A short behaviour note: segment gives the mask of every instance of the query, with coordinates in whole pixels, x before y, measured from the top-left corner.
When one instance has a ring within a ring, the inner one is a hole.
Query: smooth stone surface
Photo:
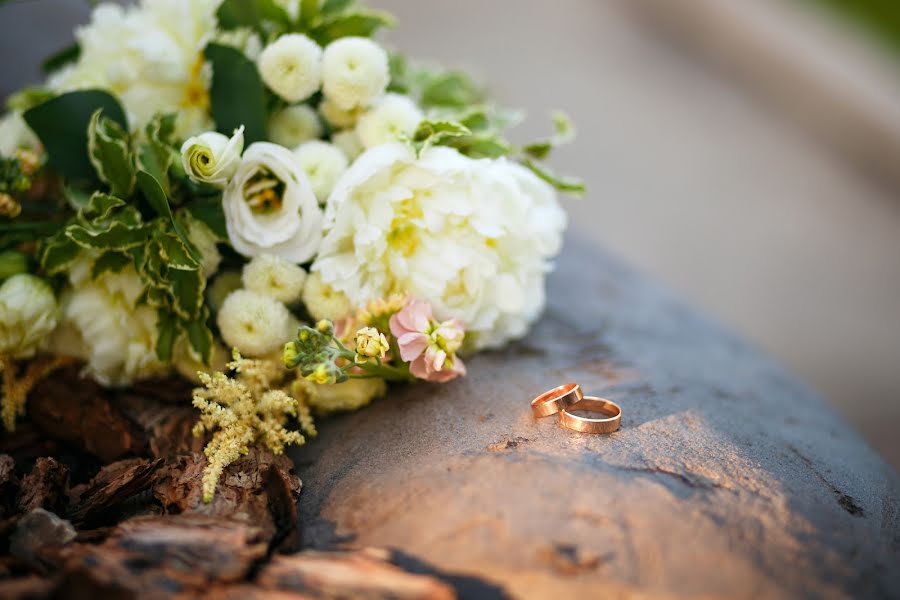
[[[548,310],[527,339],[500,352],[482,354],[468,361],[469,376],[452,384],[401,386],[366,410],[321,422],[319,439],[294,453],[305,488],[300,498],[306,546],[384,546],[398,549],[441,570],[482,578],[514,597],[542,598],[646,596],[811,597],[883,597],[899,595],[900,484],[896,473],[807,388],[766,357],[597,248],[571,239],[549,281]],[[583,435],[563,429],[554,417],[534,420],[528,407],[532,396],[569,380],[622,405],[622,430],[610,435]]]

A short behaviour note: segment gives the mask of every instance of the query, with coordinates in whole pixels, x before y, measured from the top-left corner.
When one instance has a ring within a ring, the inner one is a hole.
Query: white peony
[[[336,146],[345,154],[349,162],[353,161],[362,153],[364,149],[358,136],[354,130],[345,130],[333,134],[331,141]]]
[[[268,125],[269,138],[273,142],[292,149],[301,143],[321,137],[323,128],[316,113],[310,106],[303,104],[289,106],[275,113],[270,119]]]
[[[111,3],[101,3],[93,11],[90,23],[76,29],[75,36],[80,48],[79,58],[74,64],[61,70],[48,80],[48,86],[55,91],[97,88],[109,90],[121,100],[134,130],[140,129],[158,112],[178,112],[176,134],[180,139],[210,128],[209,95],[210,69],[204,65],[203,51],[216,29],[216,12],[222,0],[143,0],[139,5],[125,8]]]
[[[0,285],[0,355],[7,355],[16,358],[30,358],[44,339],[56,328],[59,315],[58,306],[53,291],[45,281],[38,277],[25,273],[20,273],[10,277]]]
[[[323,284],[345,294],[354,306],[400,291],[431,303],[437,319],[459,318],[466,327],[468,349],[473,350],[498,346],[525,333],[544,305],[544,277],[560,247],[566,218],[551,187],[520,165],[504,160],[472,160],[447,147],[429,148],[418,160],[408,145],[390,144],[372,148],[359,157],[335,186],[326,209],[326,234],[311,272],[320,276]]]
[[[39,143],[38,139],[27,125],[20,112],[11,112],[0,118],[0,156],[8,157],[13,155],[15,151],[21,148],[35,148]]]
[[[423,113],[411,98],[405,95],[390,93],[384,96],[371,108],[359,118],[356,127],[356,131],[361,142],[366,149],[383,144],[398,141],[413,134],[423,118]]]
[[[294,263],[304,263],[314,256],[321,241],[323,216],[313,191],[295,155],[289,150],[279,145],[265,142],[256,142],[246,150],[239,168],[224,191],[223,205],[230,242],[236,251],[245,256],[253,256],[264,253],[274,254]]]
[[[343,37],[329,44],[325,49],[322,61],[322,86],[325,97],[339,108],[345,110],[368,106],[385,91],[389,81],[389,66],[387,53],[379,45],[367,38],[359,37]]]
[[[293,151],[296,156],[303,170],[306,175],[319,202],[324,204],[335,183],[348,167],[349,163],[347,158],[341,150],[330,143],[318,140],[313,140],[302,144]]]
[[[341,129],[353,127],[356,123],[358,118],[363,111],[363,108],[356,107],[348,110],[345,110],[339,107],[333,102],[326,97],[319,105],[319,112],[329,125],[334,129]]]
[[[289,102],[297,102],[307,99],[319,89],[321,82],[322,62],[322,50],[316,42],[302,34],[285,34],[264,48],[257,62],[260,75],[264,83],[277,94]]]
[[[250,357],[260,357],[278,350],[294,335],[294,319],[284,304],[270,297],[251,291],[242,289],[234,292],[226,298],[217,316],[217,322],[223,339],[229,347],[235,347],[244,355]]]
[[[311,317],[316,320],[325,319],[336,321],[347,316],[352,312],[353,306],[345,294],[324,283],[320,274],[315,272],[308,275],[302,296],[303,303]]]
[[[230,138],[218,132],[210,131],[190,138],[184,142],[181,148],[182,167],[189,178],[195,182],[204,183],[220,188],[224,188],[239,166],[244,143],[243,131],[245,127],[241,126]]]
[[[255,257],[243,267],[242,280],[245,289],[270,297],[286,304],[292,304],[300,299],[307,275],[304,269],[277,256],[267,254],[263,254]]]
[[[167,372],[167,367],[158,361],[155,352],[158,335],[156,309],[136,303],[145,288],[133,267],[127,267],[118,273],[106,272],[95,280],[90,278],[91,257],[82,255],[70,270],[69,277],[73,287],[62,298],[65,329],[78,334],[84,355],[78,356],[87,362],[86,371],[100,383],[107,386],[124,386],[136,380],[162,375]]]

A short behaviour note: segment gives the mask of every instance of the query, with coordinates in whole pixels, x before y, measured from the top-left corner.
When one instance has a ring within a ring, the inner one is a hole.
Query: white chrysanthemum
[[[302,34],[285,34],[264,48],[257,62],[261,78],[270,89],[289,102],[297,102],[307,99],[319,89],[321,83],[322,65],[322,49],[310,38]]]
[[[319,138],[323,132],[323,128],[316,113],[310,106],[303,104],[289,106],[275,113],[270,119],[268,125],[269,137],[272,142],[288,148],[293,148],[301,143]]]
[[[347,110],[342,109],[326,97],[320,104],[318,109],[320,114],[333,129],[341,129],[353,127],[356,123],[358,118],[362,113],[364,109],[357,107]]]
[[[208,226],[204,223],[187,215],[181,219],[187,224],[187,237],[200,253],[202,259],[200,269],[205,279],[209,278],[217,271],[222,258],[217,246],[218,238]]]
[[[331,142],[342,151],[347,158],[348,162],[352,162],[362,153],[364,149],[358,136],[354,130],[345,130],[333,134]]]
[[[326,207],[326,235],[311,271],[321,276],[322,282],[345,294],[355,306],[397,291],[430,302],[438,319],[458,318],[465,324],[469,349],[496,347],[513,338],[523,335],[544,304],[544,276],[560,247],[566,219],[552,188],[521,166],[506,160],[472,160],[447,147],[436,147],[425,151],[419,160],[407,145],[389,144],[370,149],[357,159],[336,185]]]
[[[292,304],[300,299],[307,275],[306,271],[302,268],[279,257],[267,254],[263,254],[255,257],[244,266],[242,273],[242,282],[246,289],[268,296],[286,304]]]
[[[206,289],[206,296],[207,304],[214,313],[219,310],[228,296],[234,291],[239,289],[243,286],[242,275],[240,271],[231,270],[220,273],[209,283]]]
[[[126,8],[110,3],[101,3],[93,11],[90,23],[76,29],[75,36],[80,48],[79,58],[73,65],[60,71],[48,80],[48,86],[55,91],[96,88],[108,89],[121,100],[133,129],[139,129],[157,113],[174,112],[178,114],[176,133],[180,139],[210,128],[209,95],[210,70],[204,66],[203,51],[216,29],[216,12],[222,0],[145,0],[138,5]]]
[[[353,306],[346,295],[323,283],[320,273],[310,273],[306,279],[306,283],[303,290],[302,299],[307,311],[314,320],[328,319],[335,321],[347,316],[353,311]]]
[[[57,325],[59,313],[58,306],[53,291],[47,283],[38,277],[23,272],[9,278],[0,285],[0,354],[11,356],[15,358],[27,358],[32,357],[44,338],[52,332]]]
[[[253,143],[245,152],[240,166],[226,188],[223,197],[223,205],[229,239],[235,250],[246,257],[265,253],[277,255],[296,264],[306,262],[314,256],[321,241],[322,213],[313,191],[295,155],[289,150],[279,145],[265,142]]]
[[[368,38],[358,37],[343,37],[329,44],[325,49],[322,62],[322,86],[324,95],[338,107],[344,110],[368,106],[385,91],[389,81],[389,67],[387,53],[377,44]]]
[[[366,149],[383,144],[397,141],[412,135],[423,118],[423,113],[411,98],[405,95],[390,93],[384,96],[371,108],[359,118],[356,127],[356,131],[361,142]]]
[[[318,140],[313,140],[302,144],[293,151],[296,156],[303,170],[306,175],[319,202],[324,204],[335,183],[348,167],[349,163],[347,158],[341,150],[330,143]]]
[[[250,357],[260,357],[276,351],[295,334],[293,326],[294,319],[284,304],[270,297],[248,290],[237,290],[227,297],[218,314],[217,321],[223,339],[229,347],[235,347],[244,355]]]
[[[78,332],[84,352],[82,358],[87,361],[86,370],[100,383],[107,386],[124,386],[136,380],[162,375],[168,368],[158,361],[155,352],[158,335],[156,309],[136,303],[144,288],[139,276],[130,266],[118,273],[106,272],[94,281],[89,276],[92,259],[88,256],[81,256],[69,274],[73,288],[63,296],[64,325]]]
[[[0,118],[0,156],[12,156],[18,148],[35,148],[38,143],[38,139],[27,125],[20,112],[11,112]]]

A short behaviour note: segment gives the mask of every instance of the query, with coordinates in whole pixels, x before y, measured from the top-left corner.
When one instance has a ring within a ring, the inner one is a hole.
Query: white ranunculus
[[[100,88],[111,91],[123,104],[132,127],[140,130],[156,113],[177,112],[176,136],[182,139],[210,128],[209,97],[210,69],[204,66],[203,50],[214,34],[217,26],[216,15],[222,0],[144,0],[135,6],[124,7],[111,3],[101,3],[93,11],[90,23],[76,29],[75,34],[80,50],[79,58],[74,64],[55,73],[48,81],[48,87],[59,92],[81,89]]]
[[[366,149],[379,145],[400,140],[413,134],[423,118],[423,113],[411,98],[405,95],[390,93],[384,96],[371,108],[359,118],[356,127],[356,131],[361,142]]]
[[[52,332],[57,325],[59,313],[58,306],[53,291],[45,281],[38,277],[25,273],[20,273],[10,277],[0,285],[0,354],[20,358],[28,358],[32,356],[44,338]]]
[[[90,256],[81,256],[68,274],[73,287],[63,297],[64,329],[78,333],[83,353],[80,357],[87,361],[86,371],[102,384],[108,386],[125,386],[135,381],[165,374],[169,368],[157,360],[155,348],[158,337],[156,309],[136,303],[145,288],[137,272],[130,266],[117,273],[107,272],[93,281],[89,274],[92,261]]]
[[[270,89],[289,102],[299,102],[308,98],[318,90],[321,84],[322,60],[322,50],[316,42],[304,35],[295,33],[283,35],[263,49],[257,62],[261,78]]]
[[[358,37],[343,37],[329,44],[325,49],[322,61],[322,86],[325,97],[339,108],[345,110],[368,106],[385,91],[390,78],[387,52],[377,44],[368,38]]]
[[[304,142],[322,137],[323,128],[315,111],[310,106],[303,104],[289,106],[275,113],[270,119],[268,124],[269,138],[273,142],[288,148],[293,148]]]
[[[217,132],[211,131],[192,137],[185,141],[181,148],[181,154],[182,164],[185,172],[191,180],[223,188],[234,174],[240,163],[244,142],[243,132],[244,126],[236,130],[231,138]]]
[[[419,159],[407,145],[390,144],[375,147],[362,154],[336,184],[326,207],[326,234],[308,280],[318,274],[323,284],[346,295],[353,305],[360,306],[367,301],[401,291],[432,304],[437,319],[459,318],[466,327],[469,350],[495,347],[524,334],[544,305],[544,277],[560,247],[566,218],[552,189],[526,169],[506,160],[473,160],[448,147],[436,147],[425,151]]]
[[[237,171],[224,191],[223,204],[229,240],[236,251],[245,256],[267,253],[279,256],[293,263],[303,263],[314,257],[321,241],[323,216],[313,191],[295,155],[289,150],[279,145],[265,142],[257,142],[247,148]]]
[[[315,194],[320,203],[324,204],[335,183],[347,168],[349,163],[347,158],[341,150],[330,143],[318,140],[312,140],[304,143],[295,149],[294,153],[297,157],[304,172],[309,180]]]
[[[304,269],[277,256],[266,254],[262,254],[255,257],[243,267],[242,280],[245,289],[270,297],[286,304],[293,304],[299,300],[303,290],[307,275]]]
[[[354,160],[362,153],[364,149],[358,136],[354,130],[345,130],[333,134],[331,140],[345,155],[350,163]]]
[[[260,357],[276,351],[295,335],[294,325],[295,321],[284,304],[270,297],[248,290],[241,289],[234,292],[226,298],[217,316],[217,322],[223,339],[229,347],[235,347],[244,355],[250,357]]]

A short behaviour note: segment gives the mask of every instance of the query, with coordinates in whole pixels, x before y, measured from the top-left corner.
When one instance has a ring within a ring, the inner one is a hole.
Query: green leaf
[[[171,285],[171,290],[174,302],[173,309],[178,316],[186,320],[192,320],[197,318],[203,305],[203,294],[205,287],[205,280],[199,270],[181,270],[173,269],[168,272],[167,277]]]
[[[551,138],[528,144],[523,147],[522,151],[533,158],[540,160],[546,159],[554,148],[566,144],[573,140],[575,136],[575,128],[570,118],[564,113],[557,111],[552,114],[552,118],[554,127],[554,133]]]
[[[179,324],[177,318],[168,311],[164,309],[158,309],[158,337],[156,347],[157,358],[162,362],[166,363],[171,362],[174,345],[179,335]]]
[[[138,185],[147,201],[156,212],[170,223],[186,249],[193,264],[194,269],[202,260],[185,233],[175,219],[170,207],[167,197],[159,182],[149,173],[145,171],[138,171],[137,176]]]
[[[176,151],[173,145],[173,141],[176,113],[169,113],[155,116],[145,128],[145,136],[147,141],[140,145],[137,158],[138,166],[154,177],[160,184],[168,197],[170,190],[168,170],[176,158]]]
[[[100,192],[96,192],[91,195],[86,204],[80,213],[83,217],[94,220],[105,220],[109,218],[115,209],[126,205],[125,201],[117,197]]]
[[[108,271],[119,272],[124,268],[132,263],[132,259],[126,254],[118,252],[106,252],[99,257],[94,263],[92,269],[92,278],[96,278],[104,273]]]
[[[586,192],[586,188],[584,184],[581,180],[576,178],[556,175],[550,168],[545,165],[540,165],[531,160],[526,159],[523,164],[531,170],[537,176],[554,187],[559,190],[573,195],[580,196]]]
[[[205,224],[219,239],[224,241],[228,239],[225,217],[220,196],[213,196],[215,197],[201,198],[188,203],[185,207],[190,213],[192,217]]]
[[[88,157],[88,125],[95,111],[102,109],[105,116],[113,120],[127,130],[127,121],[123,110],[116,99],[107,92],[99,90],[86,90],[66,93],[49,100],[24,112],[24,120],[40,139],[49,156],[49,162],[65,177],[71,180],[93,180],[95,176],[94,169]]]
[[[447,145],[457,148],[461,153],[472,158],[496,158],[508,155],[512,152],[512,147],[498,136],[494,135],[486,135],[484,136],[474,136],[449,140]]]
[[[350,36],[370,37],[379,29],[383,27],[393,27],[396,20],[388,13],[363,9],[356,9],[324,16],[316,26],[308,34],[323,47],[337,39]]]
[[[266,139],[266,93],[256,67],[243,53],[231,47],[213,43],[206,47],[205,56],[213,65],[213,75],[210,93],[212,114],[219,131],[230,136],[234,130],[244,125],[244,137],[246,145]]]
[[[300,0],[300,21],[303,26],[307,28],[311,27],[313,23],[317,21],[319,17],[319,0]]]
[[[320,11],[322,15],[328,16],[345,11],[347,9],[352,5],[353,5],[355,0],[325,0],[321,7]]]
[[[88,129],[88,155],[100,180],[108,185],[113,195],[124,197],[130,196],[135,184],[135,171],[130,146],[130,135],[116,122],[103,116],[101,108],[93,113]]]
[[[420,123],[413,135],[412,140],[418,154],[433,145],[439,144],[450,138],[466,136],[470,135],[471,131],[466,127],[459,123],[452,121],[437,121],[425,120]]]
[[[135,227],[118,220],[113,220],[104,226],[98,227],[87,227],[74,223],[66,227],[65,235],[79,246],[86,249],[97,249],[102,250],[125,251],[146,242],[147,232],[143,226]]]
[[[220,27],[227,30],[243,27],[249,27],[257,30],[266,34],[264,23],[268,21],[287,29],[290,25],[290,18],[286,11],[273,0],[225,0],[217,12],[217,17]]]
[[[475,85],[468,76],[463,73],[453,71],[441,73],[432,77],[425,85],[422,91],[421,103],[423,107],[442,107],[465,108],[478,103],[483,99],[483,94]]]
[[[208,310],[204,305],[201,317],[197,319],[185,324],[185,328],[191,348],[200,355],[204,364],[209,365],[213,343],[213,336],[206,324],[208,316]]]
[[[27,87],[9,96],[6,101],[7,110],[23,112],[47,101],[55,97],[55,93],[45,88],[39,87]]]
[[[80,47],[76,41],[71,44],[63,48],[46,58],[41,65],[41,69],[43,73],[48,74],[58,70],[70,63],[74,62],[79,58],[81,51]]]

